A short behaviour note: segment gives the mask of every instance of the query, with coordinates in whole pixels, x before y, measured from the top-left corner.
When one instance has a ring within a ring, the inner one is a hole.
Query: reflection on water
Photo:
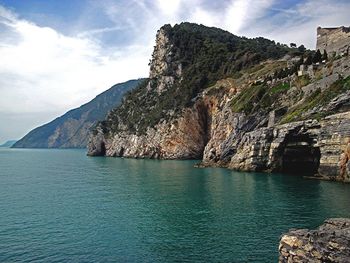
[[[350,216],[350,187],[340,183],[306,180],[300,177],[279,174],[243,173],[222,169],[193,169],[194,161],[165,161],[86,157],[84,151],[76,150],[0,150],[0,209],[2,213],[0,220],[0,261],[29,261],[38,260],[54,262],[70,261],[79,262],[181,262],[185,261],[196,262],[272,262],[276,261],[279,236],[290,228],[315,228],[326,218]]]

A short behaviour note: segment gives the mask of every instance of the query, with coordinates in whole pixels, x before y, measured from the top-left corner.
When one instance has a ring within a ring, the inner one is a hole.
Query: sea
[[[88,157],[85,150],[9,149],[0,149],[0,262],[277,262],[279,240],[282,234],[293,228],[317,228],[326,218],[339,217],[350,217],[350,184],[306,179],[298,175],[239,172],[220,168],[195,168],[196,161],[177,161]]]

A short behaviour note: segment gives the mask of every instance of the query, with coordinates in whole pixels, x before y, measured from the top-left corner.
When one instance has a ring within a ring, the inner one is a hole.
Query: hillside
[[[297,172],[335,180],[349,181],[350,138],[350,60],[347,53],[328,55],[324,53],[306,50],[303,46],[291,48],[263,38],[250,39],[233,35],[220,29],[187,23],[173,26],[165,25],[157,32],[156,43],[151,60],[149,78],[127,96],[121,105],[110,112],[105,120],[99,123],[91,135],[88,154],[93,156],[98,155],[143,158],[176,159],[202,159],[201,166],[221,166],[239,170],[254,171]]]
[[[12,147],[16,142],[16,140],[10,140],[8,141],[7,141],[4,143],[0,145],[0,147],[5,148]]]
[[[291,51],[285,46],[276,44],[272,41],[262,38],[249,39],[236,36],[226,31],[216,28],[211,28],[200,25],[188,23],[182,23],[173,27],[166,25],[161,28],[158,33],[155,47],[150,65],[150,80],[145,82],[128,96],[123,104],[112,112],[104,124],[106,129],[112,131],[121,131],[126,126],[128,131],[136,132],[140,134],[145,133],[147,128],[156,125],[161,119],[168,119],[177,114],[184,108],[193,104],[193,99],[204,89],[214,84],[217,80],[237,74],[241,70],[249,67],[269,58],[276,59],[281,57]]]
[[[20,140],[13,145],[13,148],[85,148],[87,144],[89,131],[92,126],[95,125],[96,121],[103,120],[108,112],[119,104],[124,94],[137,86],[143,79],[138,80],[131,80],[127,82],[115,85],[106,91],[100,94],[95,98],[89,102],[75,109],[69,111],[63,115],[50,122],[31,131]]]

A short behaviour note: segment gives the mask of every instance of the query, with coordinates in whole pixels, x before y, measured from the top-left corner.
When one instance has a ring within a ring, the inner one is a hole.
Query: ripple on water
[[[33,150],[1,149],[0,154],[0,262],[43,262],[245,262],[274,262],[277,258],[278,241],[281,234],[291,228],[315,228],[327,217],[350,217],[350,188],[343,184],[306,180],[296,176],[256,173],[240,173],[222,169],[195,169],[193,161],[165,161],[86,157],[83,150]]]

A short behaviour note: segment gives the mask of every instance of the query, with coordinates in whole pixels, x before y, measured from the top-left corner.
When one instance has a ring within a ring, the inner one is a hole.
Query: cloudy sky
[[[148,76],[148,63],[153,47],[157,29],[167,22],[172,24],[187,21],[223,28],[235,34],[251,37],[262,36],[284,43],[294,42],[311,48],[315,48],[316,26],[331,26],[350,25],[350,0],[344,0],[215,0],[47,0],[0,0],[0,143],[9,139],[19,139],[34,127],[45,123],[73,108],[85,103],[114,84],[135,78]]]

